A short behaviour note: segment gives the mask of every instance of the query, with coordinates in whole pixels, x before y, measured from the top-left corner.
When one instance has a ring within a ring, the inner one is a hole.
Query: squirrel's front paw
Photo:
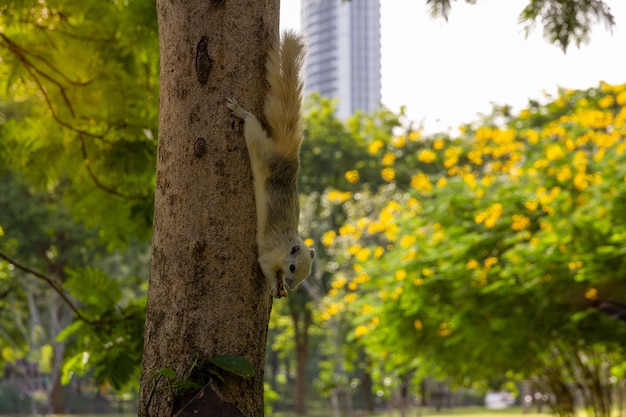
[[[239,105],[234,98],[229,98],[227,101],[226,106],[231,110],[233,115],[242,119],[244,119],[249,116],[249,112],[248,112]]]

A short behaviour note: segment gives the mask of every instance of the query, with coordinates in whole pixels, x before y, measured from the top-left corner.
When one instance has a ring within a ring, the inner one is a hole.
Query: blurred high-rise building
[[[301,15],[302,31],[306,39],[307,51],[304,67],[305,94],[318,92],[323,96],[338,99],[337,117],[345,119],[359,109],[369,113],[379,107],[381,102],[380,0],[301,0]]]

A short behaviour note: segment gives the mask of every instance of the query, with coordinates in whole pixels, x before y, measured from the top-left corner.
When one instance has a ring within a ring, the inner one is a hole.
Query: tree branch
[[[85,166],[90,177],[97,187],[108,193],[127,200],[146,200],[149,196],[137,195],[130,195],[124,194],[118,191],[103,184],[97,177],[91,168],[90,164],[90,160],[88,156],[86,148],[84,139],[79,135],[79,139],[81,146],[81,151],[85,162]]]
[[[34,276],[39,279],[44,281],[60,296],[73,312],[75,314],[76,318],[90,325],[97,325],[101,322],[91,320],[85,317],[74,304],[65,293],[59,284],[53,279],[19,263],[0,251],[0,257],[16,268],[22,271]]]

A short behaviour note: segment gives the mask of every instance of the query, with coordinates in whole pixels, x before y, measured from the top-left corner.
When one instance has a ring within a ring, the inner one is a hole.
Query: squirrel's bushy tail
[[[295,145],[295,152],[299,151],[299,144],[302,138],[302,128],[300,116],[303,83],[300,77],[300,71],[304,57],[304,46],[301,36],[292,31],[284,31],[280,44],[273,47],[268,56],[267,63],[267,77],[270,88],[265,104],[265,116],[272,131],[272,135],[278,146]],[[286,151],[292,148],[282,148]]]

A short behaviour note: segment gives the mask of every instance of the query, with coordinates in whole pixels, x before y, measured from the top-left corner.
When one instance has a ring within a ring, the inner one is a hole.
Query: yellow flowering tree
[[[561,90],[557,97],[532,102],[515,117],[506,106],[495,108],[492,115],[477,123],[465,125],[459,138],[432,137],[419,139],[420,147],[393,158],[387,156],[394,140],[371,149],[380,157],[381,172],[389,187],[354,205],[364,207],[351,221],[351,231],[333,240],[334,250],[343,253],[342,285],[332,292],[325,305],[353,311],[352,334],[375,356],[389,364],[473,380],[507,377],[541,376],[544,383],[558,395],[553,408],[563,415],[574,415],[572,399],[577,389],[587,405],[600,415],[610,415],[610,398],[602,388],[625,376],[616,365],[625,358],[626,326],[601,312],[626,303],[626,101],[626,85],[601,85],[584,91]]]

